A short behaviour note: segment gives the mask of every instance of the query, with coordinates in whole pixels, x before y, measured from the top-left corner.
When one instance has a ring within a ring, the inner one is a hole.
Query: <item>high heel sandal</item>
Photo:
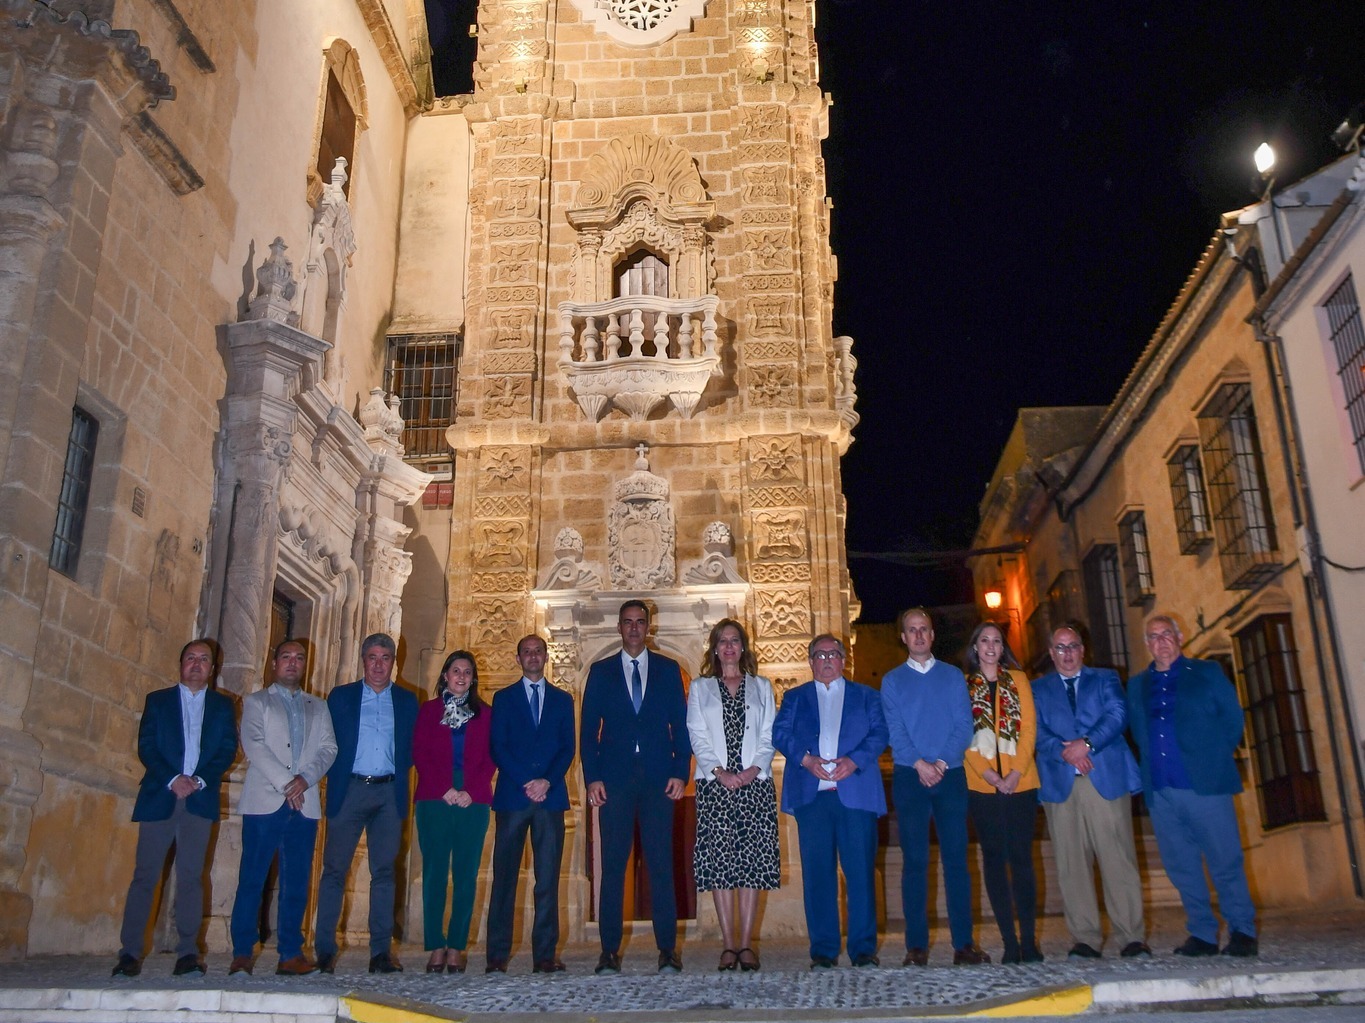
[[[439,953],[434,953],[428,962],[425,968],[425,972],[429,974],[439,974],[444,972],[446,968],[445,957],[445,953],[442,949]]]
[[[739,953],[731,949],[724,949],[720,956],[718,967],[718,971],[734,971],[739,962]]]
[[[759,971],[761,967],[760,961],[758,955],[752,948],[747,947],[738,951],[737,956],[740,969],[744,972],[752,972]],[[746,953],[750,957],[750,961],[745,959]]]

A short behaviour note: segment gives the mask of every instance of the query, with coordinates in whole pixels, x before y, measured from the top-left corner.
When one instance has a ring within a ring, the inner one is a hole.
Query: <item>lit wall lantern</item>
[[[991,611],[997,610],[1003,605],[1003,591],[997,586],[993,586],[985,591],[983,595],[985,606]]]

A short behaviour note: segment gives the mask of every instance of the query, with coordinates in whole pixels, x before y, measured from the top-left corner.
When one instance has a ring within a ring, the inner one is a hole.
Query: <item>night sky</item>
[[[1281,183],[1304,175],[1337,155],[1327,136],[1365,93],[1359,18],[1342,3],[1247,3],[1005,2],[1001,0],[817,0],[822,87],[835,98],[825,153],[833,210],[832,245],[839,262],[834,332],[854,336],[861,421],[844,464],[849,551],[920,553],[964,548],[976,528],[978,503],[1020,407],[1109,403],[1217,227],[1218,214],[1253,202],[1251,152],[1265,139],[1277,147]],[[890,621],[901,606],[972,600],[964,573],[904,568],[870,558],[849,562],[867,621]],[[468,91],[474,0],[427,0],[439,94]]]

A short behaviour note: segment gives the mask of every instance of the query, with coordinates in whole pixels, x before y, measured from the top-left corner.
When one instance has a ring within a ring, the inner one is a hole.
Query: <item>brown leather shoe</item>
[[[533,973],[540,974],[551,974],[565,971],[566,967],[564,963],[556,959],[545,960],[537,961],[533,966]]]
[[[954,965],[975,965],[988,964],[992,961],[990,955],[976,945],[972,944],[955,950],[953,961]]]
[[[309,975],[317,971],[319,965],[304,955],[300,955],[279,961],[276,971],[276,975],[293,976],[302,976]]]
[[[252,974],[254,969],[254,959],[250,956],[235,956],[231,961],[229,969],[229,975],[240,973]]]
[[[928,962],[928,950],[926,949],[917,947],[908,949],[903,961],[903,966],[927,966]]]

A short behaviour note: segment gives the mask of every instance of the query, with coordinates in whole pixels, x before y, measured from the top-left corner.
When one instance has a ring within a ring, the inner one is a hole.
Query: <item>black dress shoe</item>
[[[533,973],[538,974],[551,974],[565,971],[566,967],[563,962],[555,959],[537,961],[533,966]]]
[[[122,976],[131,978],[139,975],[142,968],[140,960],[125,953],[121,953],[111,975],[115,977]]]
[[[1101,952],[1093,947],[1083,942],[1076,942],[1068,952],[1068,959],[1098,959],[1102,958]]]
[[[875,954],[863,953],[852,958],[852,965],[856,968],[879,967],[879,959]]]
[[[1174,949],[1174,954],[1186,957],[1207,957],[1217,955],[1219,951],[1218,945],[1190,935],[1182,945]]]
[[[1003,964],[1018,964],[1022,962],[1022,951],[1017,947],[1003,950],[1000,961]]]
[[[319,954],[316,966],[317,972],[324,974],[334,974],[335,972],[338,959],[338,953],[333,952]]]
[[[371,957],[369,964],[369,973],[391,974],[404,971],[401,963],[388,952],[384,952]]]
[[[1132,941],[1125,946],[1120,953],[1122,958],[1141,958],[1148,959],[1152,958],[1151,948],[1145,943],[1140,941]]]
[[[604,951],[600,955],[598,963],[594,970],[595,975],[619,974],[621,969],[621,959],[618,953]]]
[[[191,974],[203,975],[206,968],[197,955],[189,954],[178,958],[173,968],[173,976],[183,976]]]
[[[908,949],[903,960],[902,966],[927,966],[929,955],[927,949],[919,947],[913,947]]]
[[[665,972],[678,973],[682,972],[682,961],[679,952],[675,949],[660,950],[658,957],[658,972]]]
[[[1233,930],[1230,935],[1228,945],[1221,950],[1221,955],[1237,957],[1258,957],[1258,939],[1254,936],[1248,935],[1243,932]]]
[[[817,955],[812,957],[810,964],[810,970],[825,969],[833,969],[837,964],[837,959],[833,957],[821,956]]]
[[[491,957],[486,960],[485,974],[498,973],[506,973],[508,966],[508,959]]]
[[[1026,945],[1021,950],[1021,961],[1024,963],[1039,963],[1045,960],[1044,955],[1036,945]]]

